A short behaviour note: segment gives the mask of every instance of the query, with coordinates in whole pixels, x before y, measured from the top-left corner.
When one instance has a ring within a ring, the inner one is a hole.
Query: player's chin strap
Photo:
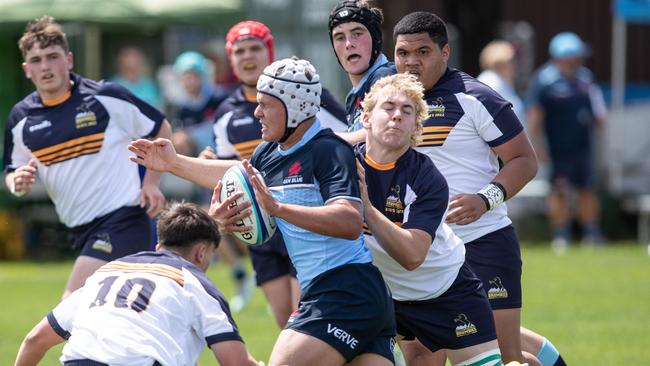
[[[507,194],[504,186],[497,182],[492,182],[487,185],[477,192],[477,195],[482,198],[486,206],[487,211],[493,210],[504,202],[507,198]]]

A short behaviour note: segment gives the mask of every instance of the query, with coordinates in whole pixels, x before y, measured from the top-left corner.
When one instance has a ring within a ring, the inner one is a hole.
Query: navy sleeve
[[[488,112],[492,118],[494,125],[498,128],[502,135],[494,140],[486,141],[490,147],[498,146],[508,141],[524,130],[522,125],[512,108],[512,104],[506,100],[491,88],[473,78],[466,82],[466,93],[476,98]]]
[[[332,199],[337,198],[347,198],[355,200],[360,200],[359,190],[356,171],[356,162],[352,147],[332,134],[330,138],[320,138],[314,141],[313,155],[314,163],[314,175],[319,185],[323,201],[327,202]]]
[[[500,137],[486,143],[491,147],[495,147],[500,145],[508,141],[516,136],[523,131],[523,126],[515,114],[512,108],[508,107],[501,110],[498,114],[493,116],[495,125],[497,126],[502,133]]]
[[[140,99],[127,89],[121,85],[109,82],[103,82],[98,95],[103,95],[112,97],[126,101],[132,104],[138,108],[138,110],[148,118],[155,122],[155,125],[151,132],[146,137],[152,137],[157,135],[165,117],[159,110]]]
[[[401,228],[408,229],[417,229],[422,230],[430,234],[433,239],[438,228],[441,224],[448,206],[449,195],[448,186],[446,180],[430,160],[425,156],[419,156],[420,163],[414,178],[413,183],[412,192],[407,192],[405,198],[404,222]]]

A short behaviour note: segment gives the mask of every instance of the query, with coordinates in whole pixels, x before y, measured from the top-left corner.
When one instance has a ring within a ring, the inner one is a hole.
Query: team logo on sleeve
[[[506,288],[504,287],[500,278],[500,277],[496,276],[491,280],[489,280],[490,285],[490,289],[488,291],[488,298],[491,299],[504,298],[508,298],[508,292]]]
[[[401,189],[399,185],[390,188],[390,193],[386,200],[385,209],[385,213],[403,214],[404,210],[403,204],[400,198],[400,191]]]
[[[97,119],[95,114],[89,107],[85,102],[84,102],[76,108],[78,112],[75,117],[75,124],[77,129],[94,126],[98,125],[97,124]]]
[[[460,313],[457,318],[452,319],[457,325],[455,331],[457,337],[460,337],[472,334],[477,333],[477,329],[475,325],[469,320],[466,314]]]
[[[446,108],[445,108],[442,97],[438,97],[430,104],[428,106],[429,118],[434,117],[444,117]]]

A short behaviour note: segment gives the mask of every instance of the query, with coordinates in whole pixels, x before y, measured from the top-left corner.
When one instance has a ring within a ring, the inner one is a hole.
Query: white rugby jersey
[[[36,158],[38,175],[52,200],[62,223],[69,227],[78,226],[125,206],[138,205],[141,184],[138,165],[128,160],[130,153],[127,149],[129,142],[137,138],[157,135],[164,117],[161,113],[136,97],[121,85],[105,82],[96,82],[71,73],[71,79],[74,83],[70,97],[61,103],[53,106],[44,105],[38,94],[34,92],[15,105],[10,114],[5,135],[3,166],[6,172],[10,172]]]
[[[395,224],[405,229],[420,229],[430,234],[433,240],[423,263],[413,271],[407,271],[384,250],[364,224],[365,242],[372,252],[373,262],[380,270],[391,291],[393,299],[400,301],[419,301],[439,297],[450,287],[456,278],[465,258],[465,248],[462,242],[444,222],[448,205],[448,187],[444,178],[427,156],[410,149],[393,164],[378,164],[365,156],[365,142],[355,147],[355,154],[364,166],[369,197],[374,207]]]
[[[459,193],[474,194],[493,180],[500,168],[499,158],[491,149],[508,141],[523,131],[521,123],[515,115],[510,104],[490,88],[465,73],[449,68],[434,87],[425,93],[425,99],[429,108],[429,118],[424,122],[423,141],[416,149],[429,156],[448,182],[450,197]],[[496,208],[487,212],[478,220],[468,225],[450,225],[456,234],[466,243],[511,224],[511,220],[507,217],[507,206],[503,204]]]
[[[204,348],[222,341],[241,340],[236,324],[232,318],[225,298],[199,268],[172,252],[143,252],[108,263],[87,279],[85,285],[62,301],[47,317],[50,324],[61,337],[68,339],[61,358],[62,362],[78,359],[88,359],[112,365],[129,366],[151,365],[155,360],[166,366],[194,366]]]

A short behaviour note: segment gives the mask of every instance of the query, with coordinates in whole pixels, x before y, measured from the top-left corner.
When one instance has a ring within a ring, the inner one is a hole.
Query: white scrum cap
[[[286,109],[287,115],[287,132],[291,129],[295,129],[300,123],[309,118],[315,116],[320,107],[322,87],[320,83],[320,79],[314,67],[309,61],[300,59],[294,57],[280,60],[274,62],[265,68],[257,83],[257,90],[259,92],[271,95],[281,100]]]

